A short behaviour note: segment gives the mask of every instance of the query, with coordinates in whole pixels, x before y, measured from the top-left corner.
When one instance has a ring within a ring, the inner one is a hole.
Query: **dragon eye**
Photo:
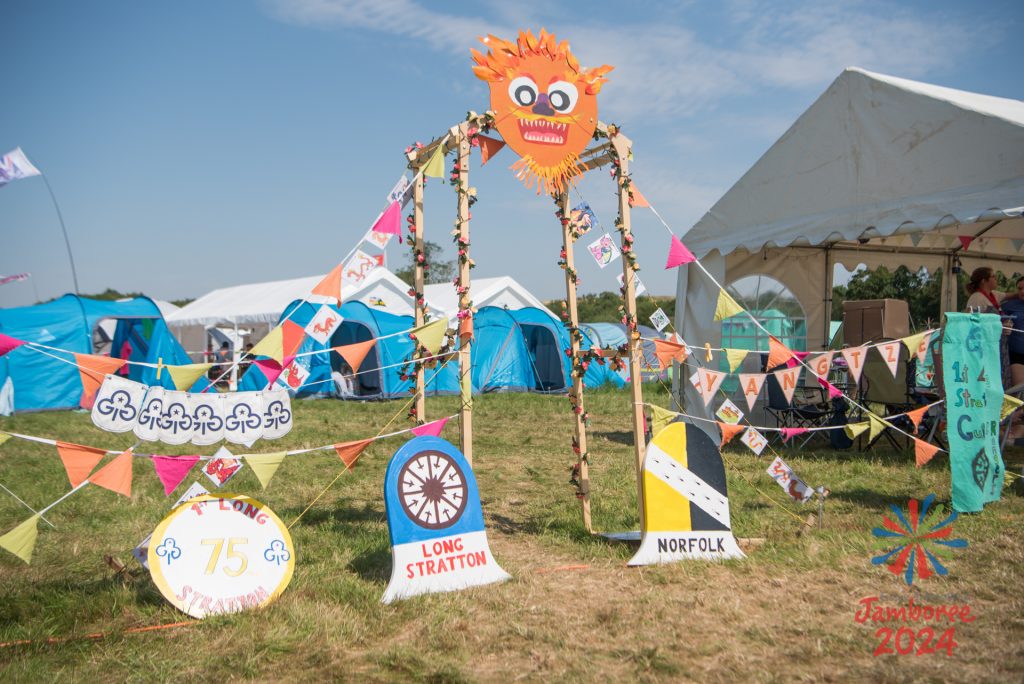
[[[548,91],[548,98],[552,108],[561,113],[571,112],[574,108],[578,99],[578,92],[576,86],[564,81],[557,81],[549,86]]]
[[[519,105],[525,107],[533,105],[537,99],[537,87],[533,80],[524,76],[520,76],[511,81],[509,88],[509,96]]]

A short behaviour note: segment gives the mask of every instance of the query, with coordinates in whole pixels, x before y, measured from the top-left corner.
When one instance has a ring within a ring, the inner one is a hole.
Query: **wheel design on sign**
[[[429,529],[443,529],[455,524],[465,511],[467,502],[467,488],[465,475],[455,460],[443,453],[431,450],[418,453],[403,466],[398,476],[398,490],[399,500],[406,515],[419,526]]]

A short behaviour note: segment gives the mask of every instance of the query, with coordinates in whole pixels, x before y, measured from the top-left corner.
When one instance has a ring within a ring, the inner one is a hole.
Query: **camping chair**
[[[770,375],[764,380],[767,388],[767,400],[764,410],[776,421],[778,428],[804,428],[825,427],[833,423],[838,407],[833,404],[821,388],[800,386],[794,394],[792,403],[787,402],[785,394],[776,377],[769,374],[786,366],[777,366],[770,369],[766,369],[768,354],[762,353],[762,370]],[[827,439],[830,431],[817,431],[808,433],[799,443],[794,439],[791,445],[801,448],[817,436]],[[777,433],[777,438],[781,440],[781,433]]]
[[[899,359],[897,363],[897,373],[894,378],[879,350],[872,346],[866,357],[859,385],[859,403],[864,406],[879,405],[883,407],[881,417],[910,411],[924,403],[921,397],[916,394],[914,388],[914,381],[916,377],[916,358],[909,354],[902,344],[899,348]],[[904,448],[897,439],[897,435],[890,430],[885,430],[872,441],[863,446],[863,450],[868,450],[883,437],[896,449]],[[897,419],[892,423],[907,432],[913,432],[913,426],[909,419]]]

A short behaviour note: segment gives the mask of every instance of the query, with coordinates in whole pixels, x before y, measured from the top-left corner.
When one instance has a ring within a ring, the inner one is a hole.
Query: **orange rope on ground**
[[[19,640],[0,643],[0,648],[5,648],[9,647],[39,643],[54,644],[63,643],[75,640],[97,640],[105,638],[116,633],[108,632],[98,632],[75,637],[51,637],[44,640]],[[197,620],[146,626],[126,629],[118,634],[133,634],[187,626],[197,624]]]

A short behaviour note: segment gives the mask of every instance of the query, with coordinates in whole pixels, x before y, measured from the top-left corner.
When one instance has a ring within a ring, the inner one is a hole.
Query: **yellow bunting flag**
[[[376,343],[376,339],[372,339],[365,341],[331,348],[342,357],[349,365],[354,372],[358,372],[360,366],[367,355]]]
[[[250,350],[250,355],[255,356],[266,356],[272,358],[281,364],[284,358],[283,347],[283,332],[282,327],[278,326],[273,329]]]
[[[869,442],[873,441],[891,424],[870,413],[868,414],[869,424]]]
[[[730,372],[735,372],[745,359],[748,353],[748,350],[738,349],[725,349],[725,353],[728,363]]]
[[[731,424],[716,421],[721,431],[722,438],[721,436],[720,448],[723,447],[733,439],[737,435],[745,431],[746,430],[746,426],[738,424]]]
[[[917,355],[926,335],[930,338],[931,333],[926,331],[902,338],[901,341],[906,347],[908,351],[911,355]]]
[[[1006,419],[1010,414],[1024,403],[1021,399],[1008,395],[1004,395],[1000,415],[1000,420]]]
[[[720,321],[743,312],[745,310],[737,304],[723,287],[720,291],[714,317],[714,321]]]
[[[167,369],[177,390],[188,390],[198,379],[206,374],[213,364],[205,363],[207,364],[191,364],[176,366],[166,366]]]
[[[655,405],[652,405],[652,439],[658,435],[665,428],[674,421],[678,414]]]
[[[339,457],[346,466],[346,469],[351,469],[363,451],[374,439],[364,439],[366,440],[334,444],[333,446]]]
[[[12,437],[8,434],[3,432],[0,432],[0,445],[4,444],[7,441]]]
[[[868,421],[858,423],[848,424],[844,427],[844,431],[848,437],[852,440],[856,439],[859,435],[868,430],[869,426]]]
[[[922,440],[914,438],[915,446],[915,456],[916,466],[920,468],[931,460],[935,454],[939,449],[938,447]]]
[[[311,294],[313,294],[335,299],[340,306],[342,300],[341,295],[341,291],[343,264],[338,264],[312,289]]]
[[[661,369],[665,370],[671,368],[673,359],[682,363],[686,360],[688,353],[686,346],[665,340],[654,339],[655,351],[655,355],[658,360]]]
[[[107,450],[58,441],[56,446],[72,487],[76,487],[87,479],[89,475],[106,453]]]
[[[118,456],[90,477],[89,482],[123,495],[127,497],[131,497],[132,471],[132,452],[130,448]]]
[[[75,362],[78,366],[83,389],[80,401],[80,407],[91,410],[97,392],[104,380],[106,375],[114,373],[125,365],[126,361],[122,359],[88,354],[74,354]]]
[[[413,329],[410,333],[415,336],[418,343],[429,351],[431,355],[436,355],[442,346],[447,328],[447,319],[441,318]]]
[[[36,514],[2,536],[0,536],[0,547],[19,557],[28,565],[31,561],[38,533],[37,526],[40,515]]]
[[[268,454],[247,454],[242,456],[251,468],[261,483],[263,490],[267,488],[270,482],[286,455],[286,452],[277,452]]]
[[[444,178],[445,174],[444,167],[444,144],[439,144],[431,158],[423,168],[422,173],[427,177]]]
[[[925,406],[905,413],[906,417],[913,423],[915,430],[919,428],[921,421],[924,415],[928,410],[929,407]]]
[[[769,336],[769,357],[767,363],[766,369],[770,371],[784,364],[793,357],[793,352],[783,343],[773,336]]]

